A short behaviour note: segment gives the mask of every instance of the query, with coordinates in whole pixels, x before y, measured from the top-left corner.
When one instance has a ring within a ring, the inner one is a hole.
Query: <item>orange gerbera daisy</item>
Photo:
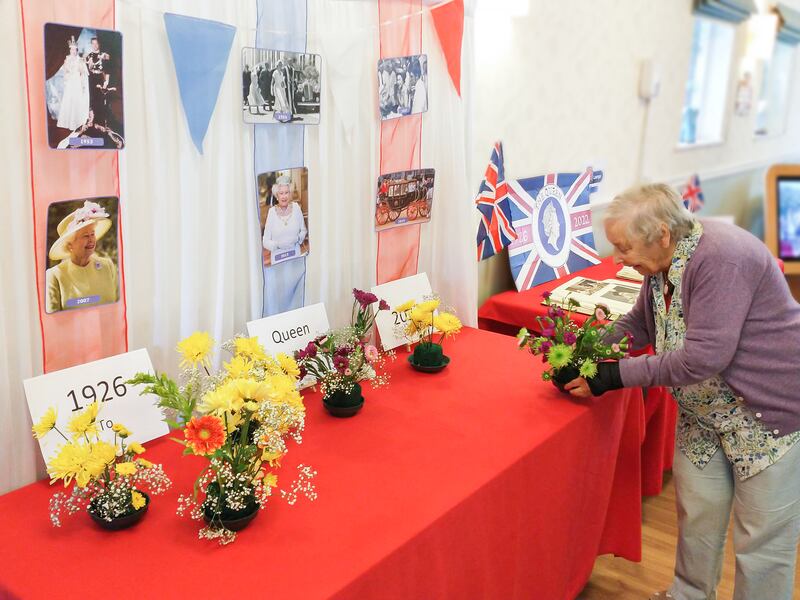
[[[188,447],[196,454],[205,455],[210,454],[221,447],[225,443],[226,435],[225,429],[221,419],[212,415],[204,415],[206,416],[192,418],[187,425],[184,431],[184,436],[187,442]]]

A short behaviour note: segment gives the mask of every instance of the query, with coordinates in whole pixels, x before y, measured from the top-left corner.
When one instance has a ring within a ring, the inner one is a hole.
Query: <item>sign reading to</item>
[[[385,299],[390,306],[390,311],[379,311],[376,317],[375,324],[379,332],[383,349],[388,350],[419,339],[417,335],[409,340],[402,335],[402,331],[408,319],[407,313],[397,313],[394,308],[410,300],[423,301],[424,296],[432,294],[430,283],[425,272],[416,275],[379,285],[372,288],[372,292],[380,298]]]
[[[273,354],[281,352],[291,355],[295,351],[303,348],[316,337],[325,333],[329,330],[329,323],[324,304],[319,303],[252,321],[247,323],[248,336],[257,336],[260,344],[264,347],[267,352]]]
[[[29,409],[33,423],[37,423],[51,406],[57,411],[56,428],[69,438],[68,425],[71,419],[95,400],[102,404],[97,420],[97,426],[101,439],[114,444],[113,424],[120,422],[133,433],[129,439],[140,443],[168,434],[168,426],[163,421],[163,415],[157,404],[158,398],[152,395],[140,396],[137,387],[124,383],[138,372],[154,372],[146,349],[141,349],[28,379],[23,382]],[[66,441],[57,432],[53,431],[39,441],[41,452],[46,462]]]

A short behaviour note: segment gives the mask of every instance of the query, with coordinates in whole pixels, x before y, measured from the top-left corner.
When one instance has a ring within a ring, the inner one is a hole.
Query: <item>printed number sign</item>
[[[404,329],[408,319],[407,313],[397,313],[393,308],[413,299],[418,302],[422,301],[423,297],[432,293],[431,287],[426,274],[423,273],[379,285],[372,288],[372,292],[380,298],[386,300],[390,307],[390,311],[382,311],[378,312],[375,323],[380,336],[382,345],[385,350],[389,350],[410,342],[414,342],[419,339],[418,334],[408,340],[402,334],[402,329]]]
[[[151,361],[145,348],[103,359],[28,379],[23,382],[27,401],[33,424],[37,423],[51,406],[57,411],[56,427],[67,437],[71,437],[68,430],[69,421],[92,402],[99,401],[101,405],[97,420],[97,426],[102,440],[114,443],[113,425],[119,422],[132,432],[130,440],[140,442],[145,442],[169,433],[155,395],[139,396],[139,387],[124,383],[138,372],[153,372]],[[43,457],[47,462],[66,440],[55,431],[50,431],[39,443]]]

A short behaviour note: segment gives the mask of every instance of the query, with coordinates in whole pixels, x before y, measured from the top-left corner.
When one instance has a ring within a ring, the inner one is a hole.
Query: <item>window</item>
[[[755,131],[756,136],[779,135],[785,131],[790,89],[790,81],[793,70],[793,63],[794,47],[786,43],[776,42],[774,47],[771,59],[764,63],[761,85],[757,107]]]
[[[723,129],[735,31],[734,25],[701,17],[695,17],[689,71],[685,91],[679,140],[681,145],[688,145],[720,142],[723,138]]]

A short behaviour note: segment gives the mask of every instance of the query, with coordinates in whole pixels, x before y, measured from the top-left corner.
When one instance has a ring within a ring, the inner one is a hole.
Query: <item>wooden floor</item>
[[[677,533],[674,486],[670,475],[666,473],[664,490],[660,496],[643,498],[643,534],[642,562],[635,563],[608,555],[597,558],[590,581],[578,596],[578,600],[647,600],[653,592],[667,589],[672,581]],[[722,579],[718,589],[718,600],[731,600],[733,592],[735,561],[732,548],[732,537],[729,529]],[[794,598],[800,598],[800,569],[797,569]]]

